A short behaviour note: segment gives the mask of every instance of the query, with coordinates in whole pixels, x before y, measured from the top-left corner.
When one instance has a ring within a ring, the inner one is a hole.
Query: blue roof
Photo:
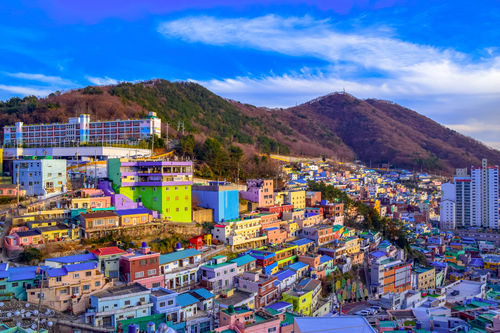
[[[329,261],[333,260],[333,258],[327,255],[322,255],[324,256],[321,256],[320,260],[320,264],[322,264]]]
[[[98,259],[93,253],[89,253],[87,254],[75,255],[56,258],[54,258],[44,259],[47,261],[62,263],[71,263],[88,261],[93,260],[98,260]]]
[[[183,293],[185,294],[179,294],[177,297],[177,303],[182,307],[183,307],[197,303],[198,301],[197,299],[188,293]]]
[[[299,282],[298,286],[304,286],[308,284],[312,279],[308,278],[306,278]]]
[[[204,298],[207,299],[214,297],[214,294],[213,294],[207,290],[203,288],[199,288],[201,289],[196,289],[191,291],[194,292]]]
[[[294,271],[290,270],[286,269],[288,270],[281,271],[272,275],[278,279],[276,280],[282,281],[290,277],[295,275],[296,274]]]
[[[175,330],[185,329],[186,323],[187,322],[180,322],[182,323],[175,324],[171,326],[171,327]]]
[[[296,245],[299,246],[305,245],[310,243],[314,243],[314,241],[307,239],[298,239],[300,240],[292,241],[291,243]]]
[[[47,271],[47,275],[50,277],[57,277],[66,276],[67,274],[67,272],[65,268],[59,268],[55,269],[50,269]]]
[[[309,183],[305,180],[300,178],[294,181],[297,183],[303,184],[307,184]]]
[[[7,263],[0,263],[0,271],[3,271],[7,270]]]
[[[264,228],[262,229],[270,231],[274,230],[278,230],[278,228],[276,227],[272,227],[268,228]]]
[[[308,265],[302,262],[297,262],[292,264],[291,264],[286,267],[286,269],[290,269],[297,270],[302,269],[306,267],[308,267]]]
[[[97,263],[93,262],[86,262],[88,263],[75,264],[71,265],[67,265],[63,266],[67,271],[68,272],[72,272],[86,270],[94,269],[97,267]]]
[[[114,212],[121,216],[125,215],[144,214],[149,214],[149,212],[147,209],[141,208],[137,208],[135,209],[131,209],[117,210]]]
[[[293,305],[292,303],[284,302],[279,302],[272,304],[264,308],[267,309],[273,309],[277,311],[290,307],[294,306]]]
[[[0,271],[0,278],[8,278],[9,276],[9,272],[5,271]]]
[[[377,258],[380,258],[387,255],[385,252],[381,251],[377,251],[370,254],[371,255]]]
[[[250,255],[245,255],[228,261],[229,262],[236,263],[238,267],[250,263],[257,260],[257,259]]]
[[[161,254],[159,258],[159,264],[162,265],[171,262],[186,258],[197,255],[203,253],[195,249],[186,249],[184,250],[170,253],[166,254]]]
[[[35,272],[33,271],[29,271],[27,272],[11,273],[9,277],[9,281],[13,281],[30,280],[34,280],[36,276]]]

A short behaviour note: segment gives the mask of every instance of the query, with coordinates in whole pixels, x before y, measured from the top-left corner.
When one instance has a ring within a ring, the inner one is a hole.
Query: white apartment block
[[[68,123],[58,123],[36,124],[26,125],[22,122],[18,122],[13,126],[4,126],[4,146],[12,145],[17,146],[23,145],[32,146],[58,146],[67,144],[88,143],[121,143],[132,140],[141,140],[148,139],[154,134],[161,137],[161,119],[157,118],[155,112],[149,112],[147,117],[140,119],[110,120],[98,121],[90,121],[90,116],[84,113],[78,117],[69,118]]]
[[[498,166],[487,167],[487,159],[483,159],[481,167],[471,167],[471,225],[478,227],[498,229],[499,217],[499,205],[498,201],[499,197],[498,192]]]
[[[443,230],[455,229],[455,202],[451,200],[447,199],[446,200],[442,200],[440,204],[440,229]]]

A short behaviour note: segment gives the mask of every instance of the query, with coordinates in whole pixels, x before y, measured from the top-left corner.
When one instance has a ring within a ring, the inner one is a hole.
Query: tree
[[[188,134],[190,135],[183,136],[180,140],[178,149],[179,153],[183,156],[192,156],[194,152],[194,149],[196,144],[195,139],[193,134]]]
[[[38,249],[30,246],[31,247],[28,247],[24,248],[23,252],[21,253],[20,260],[29,264],[37,264],[44,259],[43,253]]]

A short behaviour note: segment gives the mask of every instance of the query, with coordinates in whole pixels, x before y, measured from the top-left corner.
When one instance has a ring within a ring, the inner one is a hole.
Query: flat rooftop
[[[121,296],[125,296],[141,292],[148,291],[149,291],[149,289],[137,283],[133,283],[135,284],[126,285],[114,286],[100,292],[92,294],[94,296],[98,298],[112,297]]]
[[[227,298],[218,298],[218,300],[217,300],[219,304],[224,306],[225,307],[231,305],[236,305],[250,298],[252,294],[248,292],[237,290],[233,292],[233,295]]]

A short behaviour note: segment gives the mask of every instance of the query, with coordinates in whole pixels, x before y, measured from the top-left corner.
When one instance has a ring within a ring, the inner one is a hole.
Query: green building
[[[177,222],[192,222],[191,192],[193,169],[192,161],[138,161],[126,159],[110,159],[108,162],[108,177],[112,182],[112,187],[116,194],[123,195],[134,202],[141,202],[145,208],[159,212],[160,218]],[[126,201],[120,202],[119,198],[115,198],[115,207],[118,209],[128,209]]]

